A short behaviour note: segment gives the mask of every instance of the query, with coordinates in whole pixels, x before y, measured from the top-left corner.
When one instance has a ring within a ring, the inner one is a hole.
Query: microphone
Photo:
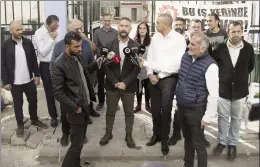
[[[139,58],[142,57],[140,56],[144,54],[146,49],[144,45],[143,47],[142,45],[138,48],[135,46],[131,48],[132,53],[134,54],[137,61],[138,66],[141,67],[141,64]]]
[[[112,51],[110,51],[105,58],[104,62],[103,63],[105,66],[113,62],[113,58],[115,55],[116,54]]]
[[[126,47],[123,49],[123,54],[124,52],[125,56],[131,57],[130,58],[133,64],[139,66],[138,62],[136,61],[135,57],[132,56],[133,52],[131,51],[133,50],[128,47]]]
[[[104,46],[101,50],[100,54],[101,56],[101,63],[99,65],[99,69],[100,69],[102,64],[103,64],[105,60],[105,56],[106,57],[108,53],[108,49],[105,47]]]
[[[146,47],[142,45],[139,47],[139,55],[143,55],[145,53],[146,49]]]

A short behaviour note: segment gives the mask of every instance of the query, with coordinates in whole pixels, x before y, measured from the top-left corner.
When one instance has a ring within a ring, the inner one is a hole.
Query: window
[[[5,2],[6,4],[6,17],[7,21],[6,19],[6,24],[8,24],[15,19],[13,19],[13,14],[12,1],[7,1]]]
[[[6,16],[5,5],[5,1],[1,1],[1,24],[7,24],[6,21]]]

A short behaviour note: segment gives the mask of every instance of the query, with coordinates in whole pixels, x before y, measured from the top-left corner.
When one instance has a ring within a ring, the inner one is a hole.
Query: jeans
[[[239,133],[240,127],[242,120],[242,116],[245,102],[246,98],[238,99],[234,100],[219,98],[218,105],[218,143],[225,145],[227,144],[230,145],[236,145],[237,142],[239,138]]]

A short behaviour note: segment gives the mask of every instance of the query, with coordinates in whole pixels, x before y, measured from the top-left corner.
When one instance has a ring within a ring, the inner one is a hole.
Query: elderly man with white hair
[[[83,61],[84,65],[88,66],[89,72],[91,73],[98,69],[97,63],[98,61],[97,59],[95,62],[93,52],[91,47],[91,43],[86,40],[86,36],[83,32],[83,25],[81,21],[77,19],[72,19],[68,25],[68,32],[69,32],[73,31],[79,33],[83,40],[82,43],[82,51]],[[67,146],[70,132],[70,124],[67,120],[66,115],[66,108],[67,107],[63,108],[64,106],[60,103],[61,115],[62,129],[63,135],[60,141],[62,146]],[[53,51],[53,53],[51,62],[54,62],[64,51],[65,53],[65,44],[64,39],[55,44]],[[90,110],[90,115],[95,117],[99,117],[101,115],[95,111],[93,107],[93,102],[90,102],[89,108]],[[86,117],[87,121],[88,124],[92,124],[92,120],[88,117],[87,118]],[[52,68],[51,65],[50,68]]]
[[[217,112],[218,96],[219,85],[218,68],[217,64],[208,53],[209,41],[205,34],[200,33],[196,33],[191,35],[190,42],[188,46],[188,51],[183,56],[181,62],[181,66],[179,72],[179,77],[176,90],[176,96],[179,115],[180,120],[183,133],[185,140],[184,146],[185,152],[184,160],[185,162],[184,166],[194,166],[194,161],[195,151],[196,149],[198,160],[198,167],[207,167],[207,153],[202,128],[210,124],[214,116]]]

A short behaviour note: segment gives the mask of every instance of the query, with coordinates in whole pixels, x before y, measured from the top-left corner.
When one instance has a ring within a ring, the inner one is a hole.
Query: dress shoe
[[[125,138],[125,140],[127,144],[128,148],[135,148],[136,146],[131,134],[127,134]]]
[[[91,116],[96,117],[100,117],[100,114],[97,112],[92,108],[90,114]]]
[[[213,154],[216,155],[220,155],[225,147],[227,147],[225,145],[218,143],[217,145],[213,150]]]
[[[204,143],[207,149],[208,148],[211,146],[211,145],[209,141],[204,137]]]
[[[96,108],[97,111],[99,111],[103,109],[104,107],[104,103],[99,103]]]
[[[69,142],[69,135],[65,134],[63,134],[61,139],[60,140],[61,145],[64,147],[68,146]]]
[[[16,131],[16,135],[19,139],[20,138],[24,136],[24,124],[19,124]]]
[[[89,124],[92,124],[93,123],[91,119],[88,117],[86,121],[88,125]]]
[[[156,143],[161,141],[161,138],[159,136],[153,135],[149,142],[145,144],[148,146],[152,146],[156,144]]]
[[[173,146],[177,144],[177,140],[178,141],[182,139],[181,134],[173,134],[171,138],[168,140],[168,144],[169,146]]]
[[[138,103],[134,110],[134,113],[138,113],[137,112],[141,111],[141,103]]]
[[[54,128],[56,128],[58,125],[58,120],[56,119],[51,119],[51,121],[50,125]]]
[[[100,141],[100,145],[103,146],[107,145],[110,139],[111,140],[113,138],[112,133],[108,133],[108,131]]]
[[[161,144],[161,150],[163,155],[167,155],[169,152],[169,147],[167,141],[162,141]]]
[[[45,124],[38,120],[32,120],[31,122],[31,126],[32,125],[39,127],[39,128],[48,129],[48,125]]]
[[[237,149],[236,146],[232,145],[228,145],[228,149],[227,158],[228,160],[233,161],[236,157],[237,153]]]

